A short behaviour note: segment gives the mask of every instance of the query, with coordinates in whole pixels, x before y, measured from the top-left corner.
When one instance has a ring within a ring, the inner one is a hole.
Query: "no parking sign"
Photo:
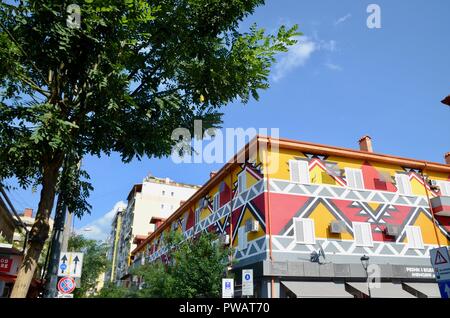
[[[72,293],[75,288],[76,284],[74,279],[70,277],[64,277],[60,279],[57,285],[59,293],[68,294]]]

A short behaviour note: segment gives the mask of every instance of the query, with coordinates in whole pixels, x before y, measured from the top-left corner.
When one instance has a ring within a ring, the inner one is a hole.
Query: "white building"
[[[199,187],[192,185],[175,182],[167,178],[146,177],[141,184],[134,185],[127,198],[128,203],[126,209],[122,212],[121,221],[120,232],[117,250],[117,268],[111,269],[117,274],[116,279],[124,278],[128,273],[128,269],[130,262],[129,258],[131,252],[136,246],[136,242],[148,236],[154,229],[154,225],[149,223],[152,217],[167,218],[185,201],[195,193]]]

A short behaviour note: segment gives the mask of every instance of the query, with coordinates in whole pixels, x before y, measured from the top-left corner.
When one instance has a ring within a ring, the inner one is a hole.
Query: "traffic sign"
[[[60,279],[57,285],[59,293],[68,294],[72,293],[76,286],[75,281],[72,277],[64,277]]]
[[[438,247],[440,248],[430,249],[430,256],[431,262],[435,271],[435,274],[437,282],[450,280],[450,259],[449,252],[447,247]]]
[[[242,296],[253,296],[254,293],[253,288],[253,270],[251,269],[244,269],[246,270],[242,270]]]
[[[448,281],[441,281],[437,284],[439,284],[439,288],[441,295],[442,298],[449,299],[450,297],[450,280],[446,280]]]
[[[62,252],[59,259],[58,272],[58,276],[61,277],[67,276],[74,277],[81,277],[83,260],[83,253],[78,253]]]
[[[74,298],[74,296],[75,295],[71,294],[58,293],[57,298]]]
[[[234,279],[228,279],[224,278],[223,280],[222,278],[222,298],[233,298],[234,296]]]

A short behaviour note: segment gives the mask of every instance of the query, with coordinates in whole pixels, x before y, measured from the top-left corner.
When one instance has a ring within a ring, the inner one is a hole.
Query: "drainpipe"
[[[425,161],[424,165],[424,169],[421,171],[421,175],[427,198],[428,203],[431,215],[432,216],[433,226],[435,234],[439,247],[441,247],[440,239],[439,238],[438,234],[437,223],[434,214],[433,209],[429,195],[429,192],[426,183],[424,175],[424,172],[427,168],[427,164]]]
[[[268,171],[269,170],[268,165],[268,157],[267,155],[270,149],[270,137],[266,137],[268,138],[267,144],[267,148],[264,152],[265,169],[266,184],[267,190],[265,194],[266,199],[265,201],[266,203],[265,208],[266,206],[267,216],[267,230],[269,234],[269,257],[271,262],[273,262],[272,245],[272,232],[271,225],[270,202],[270,179]],[[274,279],[272,275],[271,282],[271,298],[274,298]]]

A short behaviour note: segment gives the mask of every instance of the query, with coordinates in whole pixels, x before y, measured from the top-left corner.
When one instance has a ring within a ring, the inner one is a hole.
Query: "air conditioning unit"
[[[214,246],[221,245],[226,245],[230,244],[230,239],[229,235],[220,235],[218,238],[218,239],[212,241],[212,245]]]
[[[245,226],[245,231],[248,232],[257,232],[259,229],[259,222],[255,220],[250,220],[250,219],[246,221]]]
[[[221,235],[219,238],[219,240],[222,245],[226,245],[230,244],[230,237],[227,233],[226,235]]]
[[[400,231],[400,227],[398,225],[388,224],[387,223],[385,230],[385,234],[389,236],[396,237],[399,235]]]
[[[334,234],[336,234],[343,233],[345,230],[345,225],[343,221],[339,220],[333,220],[330,224],[330,232]]]

